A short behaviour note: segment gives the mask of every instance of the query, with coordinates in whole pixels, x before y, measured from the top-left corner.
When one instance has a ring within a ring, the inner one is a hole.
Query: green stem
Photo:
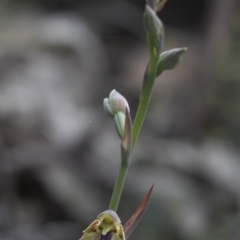
[[[140,96],[140,100],[137,112],[133,125],[133,150],[139,135],[148,109],[152,94],[154,83],[156,77],[156,73],[157,69],[158,59],[157,57],[154,57],[150,60],[149,67],[147,78],[147,79],[144,86],[143,87],[142,92]]]
[[[132,150],[132,126],[131,117],[128,109],[126,107],[125,114],[125,121],[124,130],[122,135],[121,150],[121,164],[117,179],[114,188],[112,196],[110,203],[109,209],[114,211],[116,212],[118,207],[123,188],[128,168],[130,164],[130,158]]]
[[[109,209],[115,211],[116,213],[119,203],[123,188],[127,172],[128,168],[128,166],[121,164],[121,165],[116,182],[114,188],[111,199],[109,207]]]
[[[156,77],[158,61],[158,54],[155,47],[154,43],[154,39],[149,35],[147,35],[149,48],[150,52],[150,60],[149,67],[147,70],[146,80],[145,78],[140,98],[140,101],[135,119],[132,130],[132,138],[130,150],[129,149],[124,149],[123,145],[121,150],[121,165],[115,185],[109,207],[109,209],[116,212],[118,207],[123,188],[127,172],[129,165],[131,154],[133,150],[137,140],[143,124],[147,111],[151,98],[154,82]]]

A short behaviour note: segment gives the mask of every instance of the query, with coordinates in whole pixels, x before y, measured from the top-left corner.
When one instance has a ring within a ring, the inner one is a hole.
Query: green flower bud
[[[125,116],[126,108],[129,112],[130,111],[128,103],[126,99],[120,94],[115,90],[112,90],[110,94],[109,93],[109,98],[105,98],[103,102],[104,111],[108,114],[107,115],[114,118],[115,126],[118,134],[120,138],[122,138],[124,130],[125,122]]]
[[[165,70],[169,70],[173,69],[179,64],[182,59],[183,55],[187,50],[187,48],[185,47],[183,48],[178,48],[169,50],[162,53],[161,54],[158,63],[157,72],[157,76],[158,76]]]
[[[109,98],[105,98],[103,102],[104,110],[109,116],[114,117],[114,115],[118,112],[123,112],[125,115],[125,111],[127,107],[129,111],[129,107],[128,103],[125,98],[114,89],[114,90],[111,91],[109,95]]]
[[[147,33],[150,39],[149,44],[150,51],[155,55],[159,55],[163,44],[163,34],[164,28],[163,30],[163,25],[160,20],[157,16],[154,10],[148,5],[146,5],[144,15],[144,26]]]

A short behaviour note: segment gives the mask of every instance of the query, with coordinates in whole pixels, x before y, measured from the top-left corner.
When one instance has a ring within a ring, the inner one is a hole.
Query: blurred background
[[[120,161],[120,141],[115,131],[113,123],[103,112],[102,101],[114,88],[127,98],[131,108],[132,118],[135,115],[148,55],[145,33],[142,26],[142,16],[145,4],[144,0],[0,0],[0,240],[77,240],[90,222],[101,212],[107,210]],[[131,237],[132,240],[240,240],[240,234],[240,19],[240,2],[236,0],[169,0],[159,15],[165,25],[165,50],[177,47],[189,47],[181,64],[174,70],[164,72],[156,81],[152,102],[139,141],[135,150],[118,212],[124,224],[135,210],[152,184],[155,185],[149,209],[140,224]]]

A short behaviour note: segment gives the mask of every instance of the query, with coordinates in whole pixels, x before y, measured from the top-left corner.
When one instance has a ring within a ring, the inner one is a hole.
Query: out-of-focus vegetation
[[[1,0],[0,5],[0,180],[0,240],[66,240],[79,239],[82,231],[99,213],[107,209],[120,160],[112,158],[119,155],[119,140],[112,123],[103,113],[102,100],[114,88],[126,96],[131,107],[131,114],[135,115],[142,79],[148,59],[148,54],[142,22],[144,1],[99,1],[89,0],[33,1]],[[129,218],[151,185],[156,183],[149,209],[140,225],[130,239],[197,240],[240,240],[240,154],[239,149],[240,137],[240,5],[238,0],[181,1],[169,0],[159,15],[165,25],[165,49],[187,46],[188,51],[179,67],[171,72],[166,72],[157,79],[150,110],[134,154],[119,210],[119,215],[124,223]]]

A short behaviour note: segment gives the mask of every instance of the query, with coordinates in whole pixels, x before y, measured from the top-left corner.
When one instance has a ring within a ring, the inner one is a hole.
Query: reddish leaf
[[[124,226],[124,231],[126,239],[130,236],[139,223],[146,210],[147,209],[150,198],[154,185],[152,185],[152,186],[139,206],[135,212],[132,216],[127,222]]]
[[[126,108],[125,111],[125,119],[124,130],[122,138],[122,143],[121,143],[123,150],[129,154],[131,153],[132,147],[132,123],[130,113],[128,108]]]

